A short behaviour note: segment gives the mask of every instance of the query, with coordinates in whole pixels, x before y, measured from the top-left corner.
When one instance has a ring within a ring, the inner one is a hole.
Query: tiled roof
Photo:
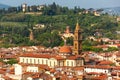
[[[114,44],[117,45],[119,48],[120,46],[120,44]]]
[[[101,73],[93,72],[90,72],[86,74],[90,75],[99,75]]]
[[[59,53],[72,53],[72,48],[71,50],[70,46],[62,46],[64,47],[60,47]]]
[[[49,54],[44,54],[32,53],[25,53],[27,54],[23,54],[23,55],[19,57],[28,57],[41,58],[51,58],[51,55]]]
[[[119,75],[120,77],[120,72],[112,72],[111,74],[112,76],[116,76]]]
[[[16,56],[14,55],[7,55],[3,57],[6,59],[16,58]]]
[[[56,70],[52,68],[53,69],[50,69],[51,74],[52,73],[56,72]]]
[[[85,65],[85,68],[91,68],[104,69],[111,69],[112,67],[108,65]]]
[[[4,65],[4,63],[2,62],[0,62],[0,66]]]
[[[120,52],[119,52],[115,55],[118,57],[120,57]]]
[[[114,70],[120,70],[120,66],[117,66],[112,69]]]
[[[87,79],[92,80],[107,80],[108,76],[106,74],[100,73],[101,74],[93,72],[89,74],[92,75],[98,75],[96,76],[88,76],[90,75],[86,76]]]
[[[6,76],[2,77],[6,80],[14,80],[10,78],[11,77]]]
[[[54,58],[58,60],[63,60],[66,59],[60,56],[51,56]]]
[[[49,59],[50,58],[54,58],[58,60],[62,60],[66,59],[62,57],[57,55],[45,54],[33,53],[25,53],[27,54],[23,54],[23,55],[19,57],[25,57],[38,58],[45,58]]]
[[[105,60],[104,61],[100,61],[99,65],[109,65],[113,64],[113,62]]]
[[[3,70],[0,70],[0,74],[3,74],[7,72]]]
[[[94,80],[107,80],[107,75],[101,75],[99,76],[94,78]]]
[[[51,70],[50,69],[48,65],[41,64],[40,66],[39,64],[39,68],[47,70]]]
[[[39,73],[32,75],[33,80],[34,79],[39,78],[46,80],[46,79],[51,80],[52,80],[52,76],[51,76],[48,74],[44,73],[40,74]]]
[[[25,72],[21,75],[26,75],[35,74],[35,72]]]
[[[80,58],[82,59],[83,58],[79,55],[74,55],[76,56],[71,56],[66,59],[74,60]]]

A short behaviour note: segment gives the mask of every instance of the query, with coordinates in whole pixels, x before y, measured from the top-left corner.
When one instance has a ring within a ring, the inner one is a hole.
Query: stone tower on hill
[[[82,39],[81,30],[78,22],[77,21],[76,27],[74,33],[74,40],[73,44],[74,42],[73,49],[73,54],[76,55],[80,55],[82,52]]]
[[[30,41],[34,40],[34,37],[33,32],[30,28],[29,30],[30,32],[29,37]]]

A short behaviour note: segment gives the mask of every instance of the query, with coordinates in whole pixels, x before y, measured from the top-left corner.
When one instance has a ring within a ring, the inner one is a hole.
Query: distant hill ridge
[[[7,8],[11,7],[10,6],[3,4],[0,3],[0,9]]]
[[[104,7],[103,12],[114,15],[120,15],[120,7],[112,7],[110,8],[105,8]]]

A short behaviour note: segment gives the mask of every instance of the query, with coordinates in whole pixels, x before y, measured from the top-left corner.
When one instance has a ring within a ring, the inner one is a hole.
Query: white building
[[[111,71],[111,67],[109,66],[105,66],[101,65],[103,66],[99,65],[86,65],[84,69],[85,72],[88,73],[94,72],[98,73],[102,73],[109,74]]]
[[[22,11],[25,12],[27,11],[27,4],[25,3],[23,4],[22,5]]]
[[[19,57],[20,62],[18,63],[32,64],[43,64],[47,65],[52,68],[56,67],[57,66],[73,66],[71,67],[79,66],[83,66],[84,65],[84,61],[83,58],[82,58],[79,56],[71,56],[66,58],[59,56],[52,56],[49,54],[33,54],[29,53],[31,54],[25,54]]]

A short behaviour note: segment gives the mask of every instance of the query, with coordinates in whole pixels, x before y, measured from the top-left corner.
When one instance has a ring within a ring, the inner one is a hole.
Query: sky
[[[74,8],[74,6],[79,6],[79,7],[88,9],[89,8],[105,8],[114,7],[118,7],[119,6],[120,8],[120,0],[0,0],[0,3],[12,6],[18,6],[24,3],[27,3],[29,5],[40,5],[47,4],[45,5],[52,4],[54,1],[57,5],[58,4],[62,6],[66,6],[70,8]]]

